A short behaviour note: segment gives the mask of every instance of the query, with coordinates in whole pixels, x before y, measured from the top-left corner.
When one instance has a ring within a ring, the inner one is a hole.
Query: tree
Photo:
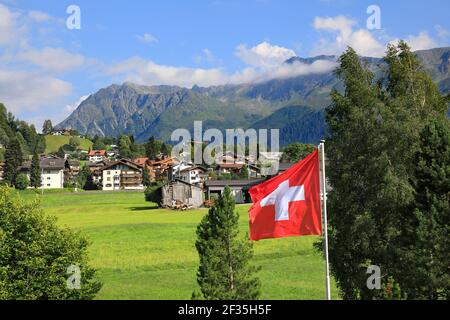
[[[29,155],[29,151],[28,146],[26,141],[20,131],[16,133],[16,138],[19,143],[19,144],[21,148],[21,152],[23,156],[23,157],[27,157]]]
[[[80,145],[80,139],[77,137],[71,137],[69,141],[69,145],[74,149],[72,150],[76,150]]]
[[[36,135],[36,136],[32,145],[31,150],[34,153],[41,154],[45,153],[46,147],[46,143],[45,136],[43,135]]]
[[[415,177],[414,181],[415,197],[414,207],[410,208],[413,215],[407,229],[409,233],[404,233],[404,242],[409,244],[403,248],[405,257],[409,257],[408,264],[408,272],[402,275],[401,283],[405,284],[403,290],[410,299],[450,299],[450,275],[448,271],[450,256],[450,240],[449,236],[450,232],[450,133],[448,120],[444,118],[431,121],[421,132],[420,148],[415,157]]]
[[[149,177],[148,169],[146,165],[144,165],[143,174],[143,185],[147,187],[150,186],[151,182],[150,175]]]
[[[106,149],[106,146],[102,138],[98,136],[95,136],[93,140],[93,147],[92,145],[93,150],[102,150]]]
[[[77,185],[85,190],[96,190],[98,189],[98,185],[94,182],[93,176],[88,166],[84,165],[81,169],[77,176],[76,181]]]
[[[421,69],[417,59],[405,43],[400,42],[398,46],[389,46],[385,60],[388,66],[385,74],[377,81],[365,62],[350,48],[340,57],[336,75],[343,81],[345,91],[331,91],[332,104],[326,111],[329,133],[326,149],[330,164],[326,173],[332,188],[329,194],[328,204],[330,208],[329,223],[329,248],[331,269],[344,299],[372,299],[405,298],[405,293],[413,289],[404,276],[405,270],[409,270],[410,253],[404,249],[415,245],[407,236],[413,219],[411,208],[415,200],[412,182],[414,178],[414,156],[419,148],[419,134],[427,120],[446,113],[447,103],[431,80]],[[369,265],[377,265],[382,271],[381,290],[371,290],[366,286],[367,276],[366,272]],[[398,295],[394,297],[391,289],[395,285]]]
[[[41,174],[40,161],[39,157],[37,153],[35,153],[32,158],[32,160],[30,170],[30,186],[36,188],[40,188],[42,183],[41,178]]]
[[[121,157],[131,159],[132,155],[131,146],[131,141],[129,137],[130,136],[121,136],[118,143],[119,151]]]
[[[239,216],[235,211],[235,203],[234,198],[229,187],[226,187],[223,193],[218,199],[215,204],[204,217],[197,228],[197,236],[196,247],[199,254],[200,264],[197,275],[197,281],[201,290],[201,294],[194,293],[192,296],[196,298],[200,296],[208,300],[253,300],[258,298],[260,294],[260,281],[254,274],[260,269],[249,264],[253,256],[252,243],[247,240],[243,240],[239,239]]]
[[[155,140],[154,136],[151,136],[145,146],[146,156],[150,159],[154,159],[158,156],[161,151],[162,144],[161,141],[159,141]]]
[[[283,153],[282,160],[289,162],[297,162],[305,158],[317,148],[313,145],[309,144],[294,143],[289,145],[283,150]]]
[[[162,203],[162,189],[163,183],[157,182],[153,184],[151,184],[146,188],[144,192],[145,198],[146,201],[155,203],[159,205]]]
[[[162,143],[161,146],[160,152],[164,155],[170,155],[171,151],[171,147],[165,143]]]
[[[7,187],[0,187],[0,238],[0,299],[10,300],[23,299],[29,300],[60,299],[93,299],[101,287],[101,283],[97,280],[95,270],[89,266],[87,250],[89,243],[83,236],[68,229],[62,229],[58,227],[54,218],[48,216],[42,211],[38,202],[26,202],[19,198],[15,192]],[[81,276],[78,290],[68,287],[69,271],[79,269]]]
[[[238,175],[240,179],[249,179],[250,174],[249,170],[247,166],[243,166],[239,173],[239,175]]]
[[[20,144],[16,138],[13,138],[10,142],[6,148],[5,155],[4,179],[4,180],[11,185],[15,185],[17,175],[20,167],[21,167],[23,159],[22,150]]]
[[[51,120],[45,120],[43,124],[43,127],[42,132],[44,135],[48,135],[49,134],[53,131],[53,127],[52,122]]]
[[[56,154],[59,157],[64,159],[66,154],[66,149],[65,151],[64,146],[61,146],[58,150]]]
[[[18,174],[15,184],[15,188],[19,190],[23,190],[27,189],[30,184],[30,182],[26,174],[20,173],[22,174]]]

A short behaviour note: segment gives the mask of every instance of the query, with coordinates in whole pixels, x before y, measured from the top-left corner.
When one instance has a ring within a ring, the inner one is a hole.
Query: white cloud
[[[337,16],[335,17],[316,17],[314,20],[314,28],[319,31],[325,31],[333,35],[330,39],[330,37],[321,38],[314,50],[314,54],[339,54],[344,51],[350,45],[359,54],[365,56],[381,57],[385,51],[385,46],[377,40],[369,30],[363,29],[353,30],[356,23],[354,20],[341,16]]]
[[[40,23],[50,21],[52,20],[52,17],[46,13],[41,11],[29,11],[28,13],[28,17],[33,20]]]
[[[263,68],[270,68],[275,67],[280,65],[291,57],[296,56],[296,54],[293,50],[278,46],[273,45],[265,41],[251,48],[247,48],[247,46],[243,44],[239,45],[236,49],[236,56],[240,58],[243,62],[251,66]]]
[[[441,40],[446,41],[450,38],[450,31],[449,31],[440,25],[436,25],[435,27],[438,36]]]
[[[18,26],[18,22],[19,14],[11,11],[9,8],[4,5],[0,4],[0,45],[9,45],[13,43],[18,41],[17,40],[22,32],[21,28]]]
[[[78,100],[71,104],[66,105],[66,108],[65,106],[64,110],[67,115],[71,113],[76,110],[81,103],[89,97],[89,95],[84,95],[86,96],[81,96]]]
[[[194,85],[205,86],[259,82],[277,78],[285,78],[303,75],[329,72],[336,66],[335,62],[325,61],[320,60],[310,64],[306,64],[298,62],[288,65],[283,63],[274,67],[262,69],[261,68],[249,67],[231,74],[225,72],[220,68],[195,68],[177,67],[161,65],[149,60],[146,60],[140,57],[134,57],[105,68],[106,75],[115,77],[119,81],[128,81],[146,85],[158,85],[163,84],[180,86],[189,88]]]
[[[436,41],[429,36],[427,32],[423,31],[416,35],[417,36],[411,35],[406,38],[406,41],[414,51],[417,50],[424,50],[438,47],[438,45]]]
[[[313,27],[318,31],[325,31],[327,34],[321,38],[313,50],[313,54],[331,54],[338,55],[344,51],[349,46],[353,48],[359,54],[363,56],[380,57],[384,56],[387,44],[390,43],[397,43],[401,39],[391,37],[385,34],[384,31],[372,32],[366,29],[360,29],[356,28],[356,21],[343,16],[338,16],[334,17],[315,17]],[[416,35],[408,35],[403,38],[410,46],[414,51],[419,50],[424,50],[446,45],[446,42],[450,36],[450,32],[438,24],[435,28],[439,41],[430,36],[425,30]]]
[[[208,64],[212,64],[219,63],[220,61],[220,60],[216,58],[212,52],[207,48],[203,48],[201,54],[194,57],[194,62],[198,64],[206,63]]]
[[[15,57],[16,60],[24,61],[30,63],[39,67],[46,71],[55,72],[65,72],[73,70],[78,68],[82,66],[86,62],[86,58],[79,54],[71,53],[62,48],[45,47],[41,49],[31,49],[24,51],[18,53]]]
[[[62,98],[68,96],[72,91],[72,84],[56,78],[38,73],[0,69],[0,96],[3,103],[13,112],[20,112],[26,110],[34,111],[59,103]]]
[[[156,37],[149,33],[145,33],[142,35],[136,35],[136,37],[140,42],[145,43],[155,43],[159,41]]]

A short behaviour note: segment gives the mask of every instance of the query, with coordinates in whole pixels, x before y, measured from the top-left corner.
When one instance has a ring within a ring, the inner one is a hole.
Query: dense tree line
[[[34,125],[30,125],[23,121],[16,119],[6,108],[1,102],[0,104],[0,144],[6,146],[13,142],[13,140],[17,140],[20,145],[21,151],[24,156],[30,155],[36,152],[42,154],[45,150],[45,140],[42,135],[38,134]]]

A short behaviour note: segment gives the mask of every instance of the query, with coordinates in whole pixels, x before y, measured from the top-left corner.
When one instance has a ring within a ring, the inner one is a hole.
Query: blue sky
[[[122,1],[0,0],[0,100],[19,117],[40,126],[44,119],[50,118],[56,123],[64,119],[77,105],[82,98],[109,84],[130,81],[148,85],[171,84],[189,87],[195,84],[203,86],[266,80],[271,77],[287,77],[295,71],[283,69],[282,62],[293,55],[305,57],[321,54],[339,54],[349,44],[363,55],[381,56],[387,43],[400,39],[407,39],[415,50],[450,45],[450,2],[446,0],[405,1],[318,0],[314,1],[262,0]],[[67,6],[76,4],[81,10],[81,30],[69,30],[66,26]],[[368,30],[366,24],[368,7],[374,3],[380,8],[381,30]],[[326,72],[333,66],[319,63],[313,67],[297,66],[295,74]]]

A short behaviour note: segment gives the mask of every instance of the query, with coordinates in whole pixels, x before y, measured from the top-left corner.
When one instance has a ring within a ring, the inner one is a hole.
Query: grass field
[[[56,216],[60,225],[80,230],[93,242],[90,248],[91,263],[97,270],[104,285],[97,298],[102,299],[189,299],[193,290],[197,289],[196,272],[198,265],[198,257],[195,249],[196,227],[206,210],[202,209],[193,211],[181,212],[155,208],[152,204],[145,202],[142,193],[86,193],[56,194],[49,193],[42,196],[32,193],[22,193],[23,197],[28,200],[40,197],[43,208],[48,214]],[[259,276],[262,282],[262,299],[323,299],[324,293],[323,258],[312,247],[317,237],[297,237],[283,239],[265,240],[255,243],[255,264],[262,266]],[[248,232],[248,206],[237,206],[240,216],[240,226],[243,233]],[[333,298],[337,298],[334,282],[332,286]]]
[[[46,154],[50,153],[54,153],[58,151],[60,147],[66,144],[69,144],[70,138],[70,136],[60,136],[46,135],[45,138],[46,144],[46,148],[45,152]],[[92,143],[91,141],[86,139],[80,138],[80,148],[84,150],[88,150],[92,147]]]

